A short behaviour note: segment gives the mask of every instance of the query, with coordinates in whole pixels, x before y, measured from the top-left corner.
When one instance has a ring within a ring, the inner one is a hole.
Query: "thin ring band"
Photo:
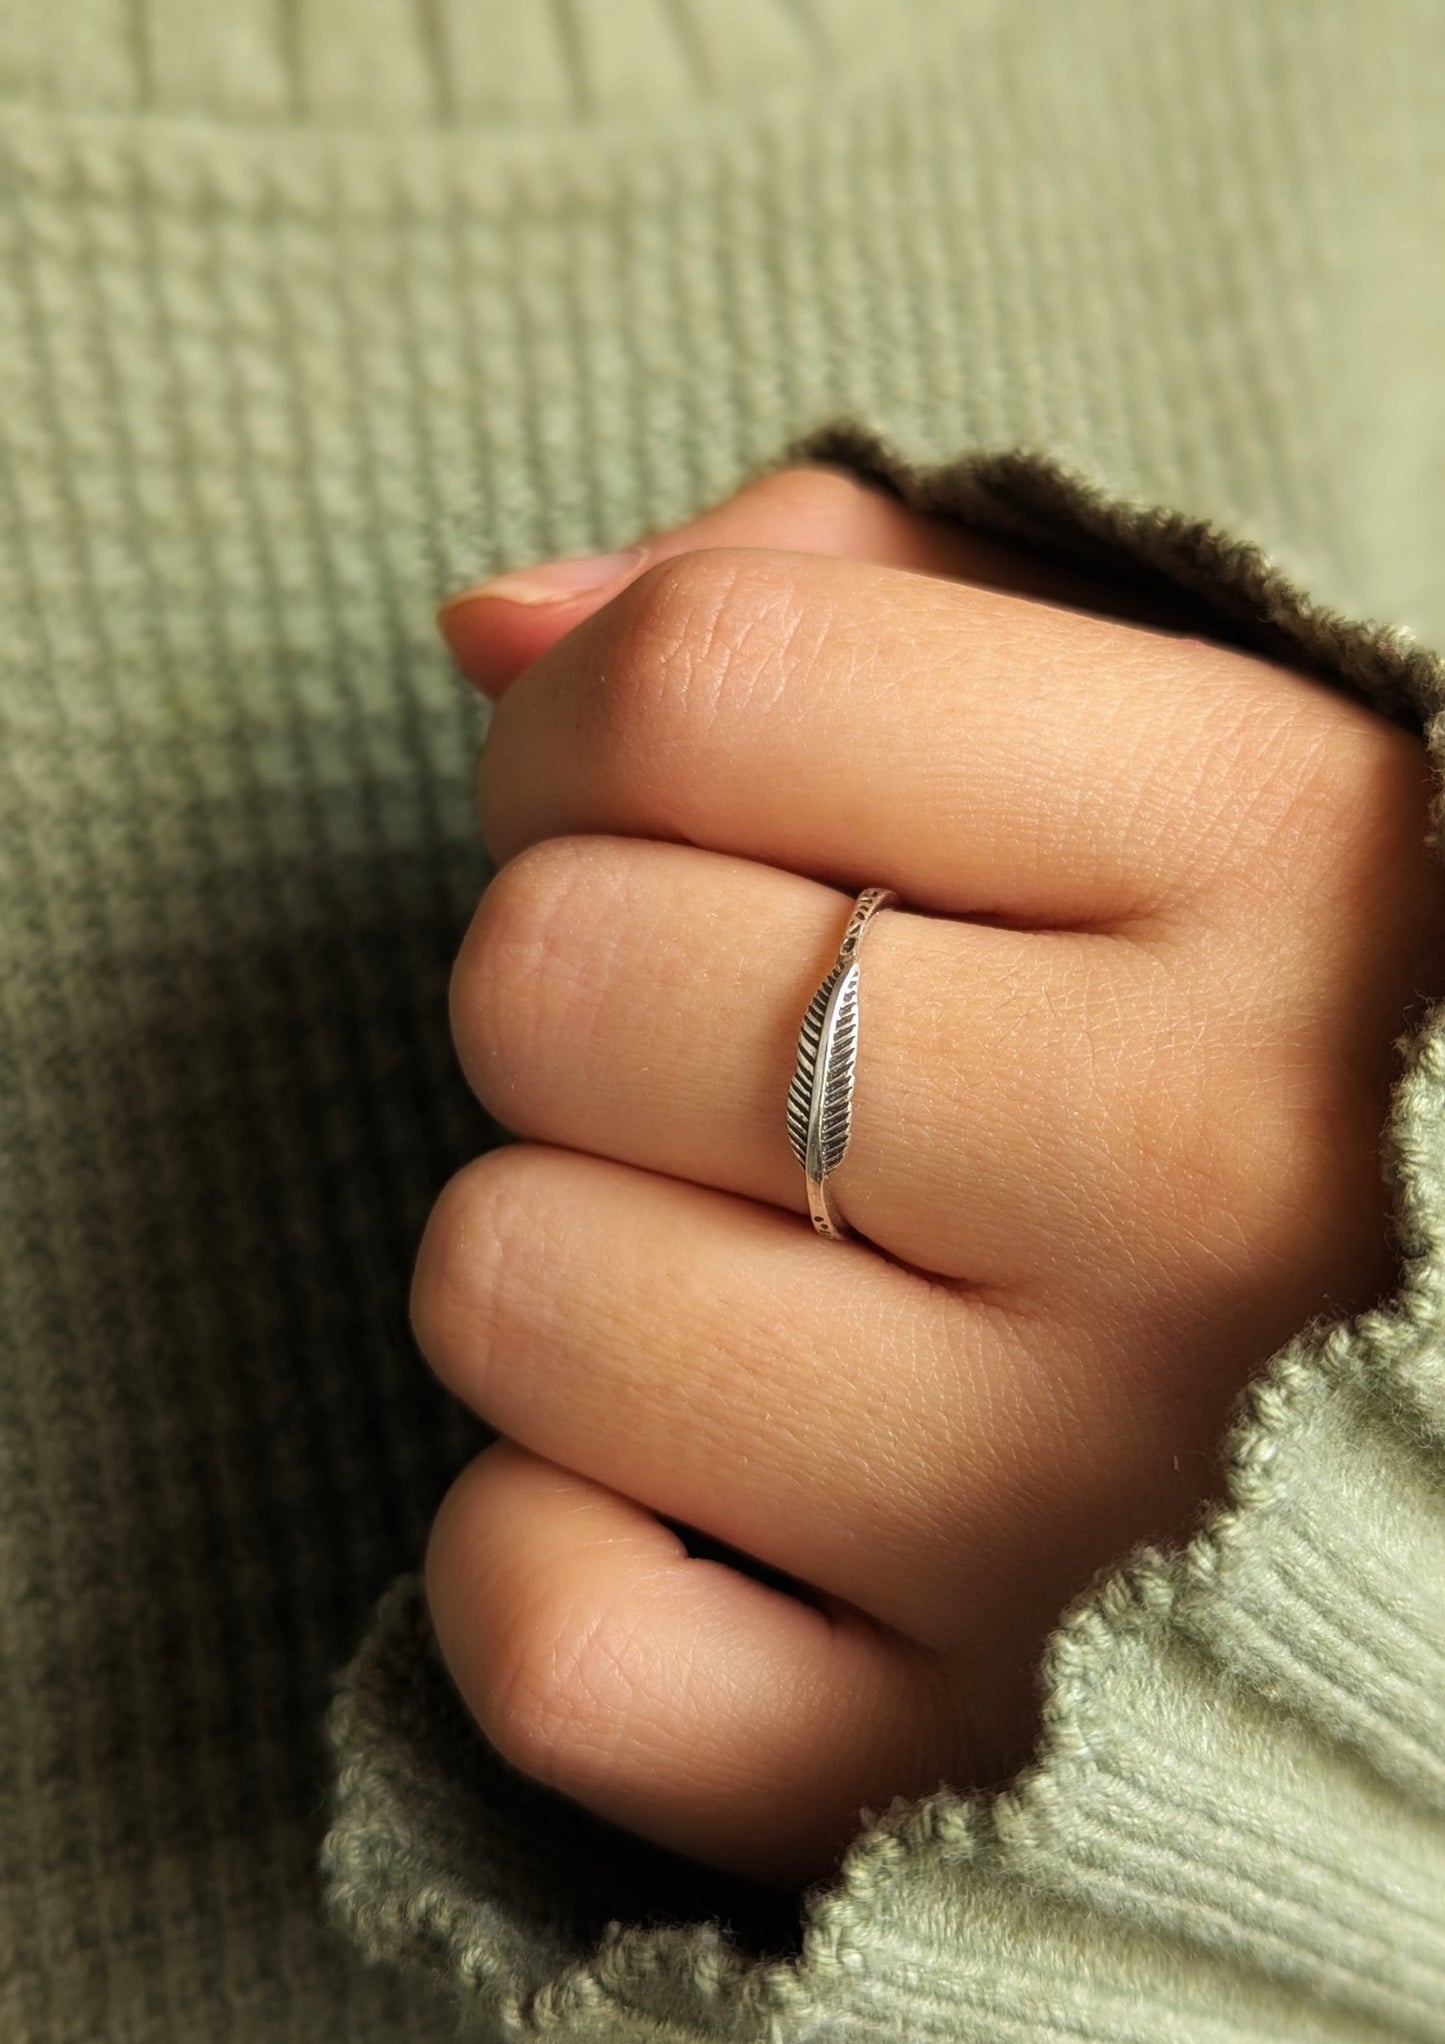
[[[843,1160],[851,1131],[851,1113],[857,1057],[859,948],[870,921],[879,910],[898,905],[899,897],[892,890],[873,886],[858,895],[841,942],[837,958],[810,1001],[798,1039],[796,1066],[787,1099],[787,1128],[790,1145],[807,1178],[810,1215],[818,1234],[830,1239],[849,1239],[857,1234],[843,1219],[827,1181]]]

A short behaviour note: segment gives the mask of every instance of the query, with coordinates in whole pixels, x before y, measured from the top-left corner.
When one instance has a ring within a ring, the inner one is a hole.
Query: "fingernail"
[[[499,600],[528,605],[555,603],[601,587],[622,577],[641,563],[646,553],[645,547],[637,546],[622,551],[581,556],[570,556],[502,574],[490,580],[464,589],[439,606],[439,618],[465,605],[482,600]]]

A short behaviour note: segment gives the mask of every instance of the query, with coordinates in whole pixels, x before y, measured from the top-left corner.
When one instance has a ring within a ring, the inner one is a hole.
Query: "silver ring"
[[[859,947],[872,917],[882,909],[898,905],[899,897],[890,889],[875,887],[864,890],[856,899],[835,962],[809,1002],[798,1040],[796,1064],[787,1099],[787,1128],[790,1145],[807,1178],[810,1215],[818,1233],[830,1239],[847,1239],[857,1234],[843,1219],[827,1183],[844,1158],[851,1131],[852,1101],[857,1058]]]

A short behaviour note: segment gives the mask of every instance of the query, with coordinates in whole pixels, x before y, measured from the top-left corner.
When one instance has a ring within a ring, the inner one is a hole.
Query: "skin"
[[[1136,1541],[1184,1539],[1221,1481],[1216,1448],[1245,1379],[1305,1324],[1378,1304],[1399,1280],[1378,1146],[1402,1038],[1445,979],[1445,882],[1426,844],[1432,781],[1422,742],[1317,681],[1213,642],[1187,611],[1057,570],[919,515],[829,469],[772,475],[684,528],[653,536],[609,584],[549,601],[472,593],[441,615],[454,658],[497,702],[478,770],[482,837],[498,865],[456,959],[450,1013],[460,1064],[478,1097],[520,1140],[468,1163],[441,1192],[415,1263],[412,1326],[431,1368],[502,1436],[458,1477],[435,1519],[424,1566],[431,1615],[453,1682],[484,1733],[508,1762],[616,1823],[703,1861],[785,1887],[828,1877],[867,1807],[1005,1780],[1034,1743],[1038,1654],[1065,1605]],[[833,1185],[862,1242],[818,1239],[783,1124],[799,1021],[863,886],[898,890],[865,939],[853,1139]],[[798,1595],[689,1550],[675,1525],[696,1528],[793,1579]]]

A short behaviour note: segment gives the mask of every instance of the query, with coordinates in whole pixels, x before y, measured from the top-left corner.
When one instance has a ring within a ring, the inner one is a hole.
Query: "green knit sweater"
[[[1445,1008],[1405,1039],[1381,1157],[1398,1224],[1399,1289],[1353,1321],[1313,1323],[1255,1370],[1224,1447],[1229,1482],[1181,1548],[1121,1555],[1061,1620],[1042,1665],[1043,1740],[1012,1782],[867,1811],[836,1880],[778,1898],[607,1827],[503,1764],[455,1701],[430,1635],[416,1570],[440,1495],[487,1437],[416,1358],[406,1324],[410,1261],[439,1186],[493,1135],[456,1070],[445,1023],[448,967],[485,878],[470,794],[481,713],[433,634],[433,603],[486,571],[677,521],[804,445],[996,534],[1191,590],[1224,636],[1349,689],[1445,755],[1445,142],[1438,109],[1445,14],[1420,0],[491,0],[10,0],[0,23],[0,1143],[0,2037],[8,2044],[425,2040],[969,2040],[969,2044],[1332,2044],[1445,2039]]]

